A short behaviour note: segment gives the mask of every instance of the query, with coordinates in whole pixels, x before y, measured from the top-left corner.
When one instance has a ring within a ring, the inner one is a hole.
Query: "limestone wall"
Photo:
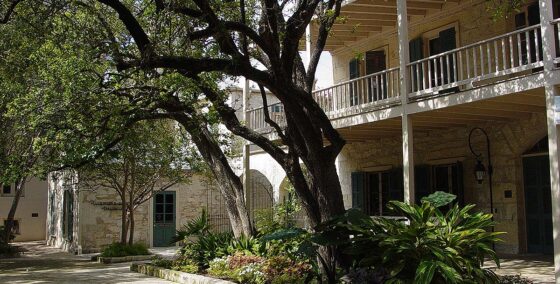
[[[106,205],[110,202],[119,202],[119,199],[115,192],[107,189],[101,189],[94,191],[84,188],[80,188],[80,218],[79,216],[80,243],[83,251],[96,251],[109,244],[120,240],[121,224],[121,213],[119,205]],[[199,216],[203,208],[207,208],[207,204],[209,197],[209,188],[203,176],[194,176],[189,184],[177,184],[166,191],[176,191],[176,229],[178,229],[189,220]],[[135,242],[142,242],[149,246],[153,246],[153,198],[139,207],[135,212]],[[217,206],[214,206],[213,210],[217,210]]]
[[[416,165],[430,165],[445,164],[459,161],[463,162],[463,174],[465,197],[465,203],[471,203],[476,204],[478,209],[489,212],[489,194],[488,179],[486,178],[481,186],[474,179],[474,168],[476,161],[468,147],[468,139],[469,131],[475,126],[483,127],[490,136],[494,168],[493,197],[495,212],[495,219],[498,223],[495,230],[507,232],[502,238],[504,243],[497,245],[498,251],[506,253],[518,253],[520,248],[524,248],[525,233],[524,229],[523,196],[522,154],[546,135],[546,124],[544,113],[532,116],[528,119],[522,119],[505,123],[491,123],[464,128],[458,128],[436,131],[414,133],[414,159]],[[397,168],[402,167],[401,136],[396,136],[371,141],[364,143],[353,143],[346,145],[337,161],[342,185],[345,205],[348,209],[352,205],[350,172],[359,171],[374,171],[386,168]],[[474,147],[485,154],[485,142],[480,134],[473,134]],[[504,198],[505,190],[512,190],[512,198]]]

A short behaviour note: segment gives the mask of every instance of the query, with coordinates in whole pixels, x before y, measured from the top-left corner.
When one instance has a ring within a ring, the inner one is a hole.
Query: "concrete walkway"
[[[173,282],[151,277],[129,271],[130,263],[113,264],[109,265],[92,262],[89,257],[73,255],[45,245],[44,242],[28,242],[18,244],[28,251],[18,258],[6,259],[0,259],[0,283],[90,283],[94,284],[99,283],[131,283],[146,284],[173,283]]]
[[[500,267],[498,270],[495,264],[487,266],[500,275],[520,275],[531,280],[535,283],[555,283],[554,278],[554,265],[552,256],[534,255],[526,255],[522,256],[518,255],[513,255],[509,256],[500,256]],[[492,262],[488,261],[484,262],[489,264]]]

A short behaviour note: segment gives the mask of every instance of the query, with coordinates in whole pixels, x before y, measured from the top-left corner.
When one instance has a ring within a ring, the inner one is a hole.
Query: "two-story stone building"
[[[506,18],[492,19],[487,0],[348,0],[341,9],[343,19],[335,24],[325,46],[332,56],[334,86],[314,91],[313,95],[348,143],[336,161],[346,208],[359,207],[371,215],[387,215],[385,204],[392,199],[416,202],[423,196],[435,191],[446,191],[455,194],[461,204],[475,204],[478,210],[492,212],[497,223],[495,230],[506,232],[497,248],[498,253],[518,254],[527,253],[554,254],[556,258],[556,275],[560,275],[560,174],[558,163],[558,127],[554,118],[560,80],[559,51],[560,2],[551,0],[529,1],[519,10]],[[262,173],[272,185],[278,199],[281,195],[286,177],[279,165],[264,152],[253,146],[248,169]],[[247,111],[249,125],[258,131],[274,133],[264,121],[262,107]],[[271,105],[270,109],[281,124],[283,120],[281,105]],[[308,48],[314,42],[316,27],[308,28]]]

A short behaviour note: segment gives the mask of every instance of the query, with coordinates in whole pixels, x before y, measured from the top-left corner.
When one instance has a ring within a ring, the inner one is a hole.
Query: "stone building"
[[[341,10],[343,21],[337,22],[331,30],[325,47],[332,57],[334,86],[312,92],[313,96],[347,142],[336,162],[346,208],[357,207],[374,216],[390,215],[385,206],[389,200],[401,200],[412,203],[435,191],[446,191],[455,194],[460,204],[476,204],[476,210],[492,212],[497,223],[495,230],[506,232],[497,248],[498,253],[517,254],[529,253],[556,254],[556,275],[560,275],[560,173],[558,163],[558,122],[555,117],[560,76],[560,42],[558,31],[560,24],[560,0],[527,1],[522,8],[506,18],[492,19],[487,1],[439,0],[355,0],[345,2]],[[245,169],[262,174],[270,184],[277,200],[281,199],[286,184],[285,175],[280,166],[265,152],[251,144],[250,158]],[[264,121],[262,107],[246,111],[250,127],[273,138],[278,136]],[[312,24],[308,29],[306,52],[311,53],[318,27]],[[281,112],[277,120],[281,125],[286,121]]]
[[[21,196],[15,216],[15,226],[13,230],[15,234],[14,242],[44,240],[46,232],[47,202],[47,182],[34,177],[28,180],[25,186],[23,196]],[[4,225],[11,207],[15,191],[15,185],[3,185],[0,192],[0,220]]]
[[[49,180],[49,199],[47,225],[47,238],[48,244],[77,253],[95,252],[112,243],[120,240],[121,226],[121,215],[119,198],[114,190],[101,188],[94,190],[80,186],[77,174],[72,172],[51,173]],[[150,247],[157,246],[173,246],[171,239],[179,228],[188,221],[199,216],[203,209],[207,210],[212,226],[218,230],[229,230],[229,222],[219,194],[212,184],[208,183],[201,175],[193,177],[188,184],[178,184],[162,192],[158,193],[148,201],[137,208],[135,212],[135,223],[134,238],[135,242],[143,243]]]
[[[93,190],[79,184],[79,172],[65,171],[50,174],[48,181],[48,199],[47,238],[48,244],[78,253],[95,252],[112,243],[120,240],[121,226],[121,215],[119,198],[115,191],[110,189],[99,189]],[[196,173],[188,184],[178,184],[158,194],[135,210],[135,223],[134,238],[135,242],[141,242],[149,246],[172,246],[170,239],[181,226],[190,220],[199,216],[204,208],[207,212],[211,226],[215,231],[227,231],[231,230],[223,199],[212,179]],[[272,187],[264,176],[255,173],[250,175],[250,184],[247,193],[247,204],[253,220],[258,209],[270,208],[273,203]],[[230,88],[230,103],[237,111],[242,109],[242,89]],[[237,156],[241,151],[234,149],[231,163],[234,170],[240,175],[242,174],[241,160]],[[250,103],[254,106],[260,103],[261,93],[252,89]],[[275,97],[268,95],[270,103],[278,102]],[[237,148],[242,144],[234,143],[233,147]]]

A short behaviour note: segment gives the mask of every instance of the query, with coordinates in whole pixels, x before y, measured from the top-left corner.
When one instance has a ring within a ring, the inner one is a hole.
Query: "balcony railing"
[[[529,70],[543,66],[542,59],[542,43],[540,33],[540,24],[529,27],[449,51],[408,64],[408,71],[410,75],[410,83],[409,98],[421,95],[430,94],[463,86],[471,86],[475,82],[501,77]]]
[[[247,121],[249,128],[259,132],[263,132],[269,130],[270,126],[265,120],[265,107],[258,107],[248,111],[248,121]],[[284,111],[282,103],[276,103],[270,105],[267,107],[270,119],[275,122],[281,127],[286,125],[286,120]]]
[[[399,94],[399,68],[392,68],[384,71],[371,74],[313,92],[313,97],[330,118],[343,115],[351,114],[357,111],[359,112],[369,108],[373,108],[389,104],[398,100]]]
[[[530,74],[543,66],[542,38],[540,25],[534,25],[525,28],[458,48],[410,63],[406,66],[410,76],[408,95],[408,100],[419,100],[426,96],[461,91],[480,85],[495,83],[497,81]],[[400,103],[399,67],[386,70],[337,84],[331,87],[319,90],[313,92],[313,97],[330,119],[388,107]],[[248,124],[251,128],[257,130],[271,129],[269,125],[264,121],[264,108],[257,108],[250,111]],[[271,118],[283,127],[286,123],[282,105],[276,104],[268,107]],[[555,30],[556,57],[554,62],[560,65],[560,19],[555,19],[552,23]]]

